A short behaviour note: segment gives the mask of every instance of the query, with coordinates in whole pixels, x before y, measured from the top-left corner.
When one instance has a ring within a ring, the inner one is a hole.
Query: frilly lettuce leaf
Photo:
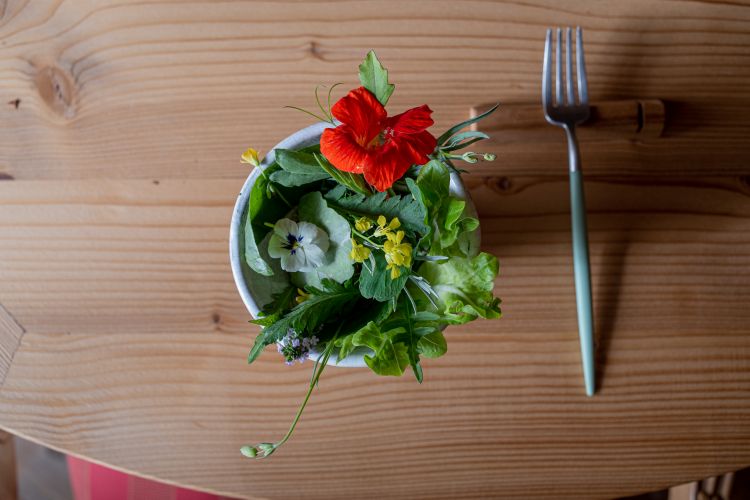
[[[498,260],[492,255],[484,252],[472,258],[460,257],[454,257],[447,261],[435,262],[426,262],[418,269],[417,274],[427,280],[439,297],[438,312],[447,323],[454,324],[463,324],[481,317],[493,319],[501,316],[499,305],[501,301],[493,296],[494,281],[498,273],[499,267]],[[427,301],[423,298],[420,302]]]
[[[429,223],[429,231],[420,241],[418,246],[433,255],[456,256],[462,256],[469,257],[471,250],[468,234],[478,229],[479,221],[475,218],[466,216],[466,201],[450,195],[450,171],[443,163],[434,159],[422,167],[415,182],[408,179],[407,183],[412,193],[425,209]]]
[[[351,341],[354,346],[364,346],[372,349],[373,354],[364,356],[365,363],[378,375],[401,376],[406,368],[410,363],[407,346],[402,343],[396,343],[392,340],[399,334],[404,332],[404,328],[397,328],[383,332],[375,322],[369,322],[366,326],[354,334]]]

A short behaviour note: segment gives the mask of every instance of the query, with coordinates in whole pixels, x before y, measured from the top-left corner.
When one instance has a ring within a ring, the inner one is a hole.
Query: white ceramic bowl
[[[318,143],[323,130],[332,127],[330,123],[320,122],[295,132],[279,143],[265,156],[259,167],[254,169],[247,178],[236,201],[231,220],[229,243],[229,251],[232,271],[235,283],[245,306],[253,318],[257,318],[260,311],[265,304],[254,285],[254,280],[264,278],[250,270],[241,254],[240,247],[241,219],[248,202],[251,189],[263,169],[274,163],[275,159],[275,149],[288,149],[295,150],[310,146]],[[477,217],[476,209],[460,177],[452,172],[450,183],[450,192],[455,197],[466,200],[466,212],[468,216]],[[327,364],[343,367],[367,367],[363,356],[370,351],[366,348],[356,350],[342,360],[337,360],[334,355]],[[480,230],[473,233],[472,246],[474,253],[478,252],[480,244]],[[311,359],[316,360],[321,356],[319,352],[313,351],[310,355]]]

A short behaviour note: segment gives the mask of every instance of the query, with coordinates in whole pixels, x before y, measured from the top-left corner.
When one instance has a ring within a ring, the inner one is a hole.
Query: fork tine
[[[584,105],[588,104],[588,97],[587,80],[584,57],[582,33],[582,29],[577,26],[576,33],[576,52],[577,74],[579,98],[580,104]]]
[[[555,84],[556,92],[556,105],[559,106],[563,105],[562,82],[562,54],[561,50],[562,40],[561,29],[557,27],[556,34],[556,80]]]
[[[552,35],[552,29],[547,30],[544,53],[543,64],[542,87],[542,103],[545,110],[551,105],[552,99],[551,77],[552,77],[551,55]]]
[[[566,75],[567,105],[575,105],[575,101],[573,85],[572,72],[571,28],[569,26],[566,30],[566,43],[565,47],[566,51]]]

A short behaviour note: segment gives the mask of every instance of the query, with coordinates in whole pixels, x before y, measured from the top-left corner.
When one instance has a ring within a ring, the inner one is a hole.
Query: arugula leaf
[[[499,306],[500,300],[493,296],[494,281],[498,273],[498,260],[492,255],[484,252],[472,258],[454,257],[447,261],[439,262],[426,262],[418,269],[417,274],[427,280],[440,299],[439,307],[437,313],[443,316],[445,321],[451,324],[464,324],[479,317],[488,318],[498,318],[502,315]],[[419,299],[420,305],[425,305],[426,299]],[[428,304],[424,309],[431,309]]]
[[[402,267],[400,276],[395,279],[391,279],[391,271],[387,269],[387,263],[384,256],[380,251],[373,254],[375,265],[363,265],[360,275],[359,282],[359,290],[363,297],[370,299],[374,299],[380,302],[388,301],[398,296],[403,288],[411,272],[409,269]]]
[[[290,328],[300,331],[312,332],[329,320],[338,315],[347,313],[350,306],[359,298],[359,291],[350,283],[342,285],[328,278],[321,281],[321,288],[310,287],[306,288],[310,294],[309,298],[296,306],[288,313],[261,331],[257,337],[248,357],[248,363],[252,363],[260,354],[265,346],[277,342],[284,337]]]
[[[301,151],[294,151],[283,149],[275,149],[276,161],[282,170],[274,172],[270,175],[271,181],[287,187],[293,187],[308,184],[330,178],[329,174],[321,168],[313,153]]]
[[[377,375],[401,376],[409,362],[409,357],[406,346],[402,343],[394,343],[393,338],[404,331],[402,327],[383,332],[376,323],[370,322],[352,336],[352,344],[356,346],[365,346],[373,350],[373,355],[364,355],[365,362]]]
[[[265,327],[268,327],[281,318],[285,311],[286,311],[292,306],[295,296],[295,288],[291,286],[287,286],[282,292],[273,295],[273,301],[262,308],[261,312],[263,316],[249,322]]]
[[[423,205],[410,194],[402,196],[394,195],[387,197],[387,192],[381,192],[368,197],[358,194],[347,193],[347,189],[343,186],[338,186],[324,195],[330,207],[359,216],[368,216],[374,219],[383,214],[388,220],[398,216],[403,228],[410,232],[423,234],[427,233],[429,228],[425,225],[426,215]]]
[[[362,85],[374,95],[383,106],[386,105],[396,86],[388,82],[388,72],[381,64],[373,50],[369,51],[364,60],[359,67],[359,78]]]
[[[405,329],[403,343],[407,346],[407,350],[409,357],[409,362],[412,368],[418,382],[422,384],[423,378],[423,371],[420,362],[417,348],[417,344],[419,340],[416,330],[416,326],[409,311],[410,305],[406,296],[403,296],[400,302],[400,311],[403,315],[403,322]]]

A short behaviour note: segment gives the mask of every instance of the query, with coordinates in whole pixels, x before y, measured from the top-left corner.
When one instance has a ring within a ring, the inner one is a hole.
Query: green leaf
[[[382,252],[373,252],[375,267],[369,263],[363,266],[360,274],[359,283],[359,288],[362,296],[369,299],[374,299],[380,302],[388,301],[398,296],[405,284],[411,271],[409,269],[402,267],[400,276],[395,279],[391,279],[391,271],[387,269],[387,263]]]
[[[329,206],[336,209],[359,216],[367,216],[375,220],[380,214],[389,219],[398,217],[403,228],[412,233],[424,234],[428,232],[428,228],[425,223],[425,217],[424,206],[410,194],[402,196],[396,195],[389,196],[384,191],[368,197],[358,194],[348,193],[346,187],[338,186],[324,195]]]
[[[294,151],[283,149],[275,149],[276,161],[282,169],[271,174],[270,179],[274,182],[289,187],[299,186],[308,184],[330,178],[329,174],[321,168],[313,153],[301,151]]]
[[[358,313],[350,316],[340,330],[339,337],[336,344],[340,348],[337,359],[337,363],[349,355],[357,347],[352,343],[353,335],[364,327],[371,321],[377,324],[382,322],[393,312],[390,301],[386,302],[379,302],[372,300],[360,299],[353,308]]]
[[[452,127],[440,136],[437,140],[437,145],[441,146],[446,143],[447,140],[462,129],[470,125],[479,121],[493,113],[499,106],[499,104],[497,104],[487,111],[477,116],[465,121],[458,124]]]
[[[261,257],[255,237],[253,225],[250,216],[249,218],[247,209],[243,214],[243,218],[241,224],[243,228],[242,248],[246,264],[254,271],[264,276],[271,276],[274,274],[272,269],[268,262]]]
[[[372,193],[362,174],[354,174],[350,172],[345,172],[337,169],[325,158],[321,155],[316,154],[315,158],[320,168],[326,172],[339,184],[348,188],[357,193],[367,196],[371,195]]]
[[[465,132],[459,133],[451,137],[440,149],[445,152],[450,152],[462,149],[483,139],[489,139],[488,135],[479,131],[467,131]]]
[[[412,368],[418,382],[422,384],[423,378],[423,373],[417,348],[417,344],[419,340],[414,321],[410,311],[410,304],[407,297],[403,296],[400,302],[400,309],[399,313],[403,315],[405,330],[403,335],[404,339],[403,343],[406,345],[409,358],[409,362]]]
[[[269,326],[281,318],[286,311],[294,305],[295,293],[295,288],[291,286],[287,286],[282,292],[273,295],[273,300],[269,303],[265,305],[261,311],[262,316],[256,319],[249,322],[255,324],[265,327]]]
[[[439,308],[436,312],[444,317],[445,321],[454,324],[462,324],[473,320],[478,317],[491,318],[499,318],[501,314],[499,306],[500,301],[493,296],[494,281],[498,273],[499,266],[496,257],[487,253],[482,253],[472,258],[454,257],[447,261],[439,262],[425,262],[418,270],[417,274],[427,280],[440,299]],[[424,306],[426,299],[420,299],[420,304]],[[429,306],[419,308],[429,310]]]
[[[424,195],[425,200],[430,217],[435,215],[442,202],[443,199],[449,195],[450,187],[450,173],[447,167],[441,162],[437,160],[432,160],[422,167],[416,180],[416,183]]]
[[[364,355],[365,362],[376,374],[389,376],[401,376],[409,362],[409,358],[406,346],[401,343],[394,343],[393,338],[404,331],[402,327],[382,332],[375,322],[370,322],[352,336],[352,344],[356,346],[364,346],[372,349],[374,355]]]
[[[244,279],[250,293],[254,298],[260,308],[264,308],[273,302],[275,296],[285,291],[290,285],[290,275],[281,268],[279,259],[271,258],[268,252],[268,246],[272,235],[269,231],[258,245],[258,250],[260,258],[267,262],[272,272],[272,276],[265,276],[260,274],[246,266],[243,266],[242,271]]]
[[[441,330],[433,328],[431,332],[421,336],[417,344],[417,349],[420,354],[430,358],[436,358],[444,355],[447,351],[447,342]]]
[[[327,232],[329,240],[329,247],[326,253],[326,264],[308,272],[298,272],[292,274],[292,281],[300,287],[310,286],[320,286],[322,279],[329,278],[337,282],[342,283],[352,277],[354,273],[354,263],[349,256],[352,250],[351,237],[351,228],[346,219],[329,207],[319,192],[311,192],[302,197],[299,204],[299,220],[310,222]]]
[[[420,250],[427,251],[430,255],[465,256],[470,249],[467,245],[455,245],[462,233],[475,231],[479,225],[476,219],[464,216],[466,209],[466,201],[450,195],[450,171],[441,161],[433,160],[422,167],[417,178],[416,183],[422,194],[422,201],[428,214],[428,218],[431,222],[430,231],[417,245]]]
[[[337,316],[345,316],[348,312],[350,307],[359,298],[359,291],[349,283],[345,285],[339,284],[332,280],[323,279],[320,288],[308,287],[310,297],[272,324],[262,330],[256,338],[255,343],[248,357],[248,363],[252,363],[260,354],[265,346],[277,342],[286,335],[287,331],[292,328],[300,332],[312,332],[328,321]]]
[[[465,209],[466,202],[453,197],[449,197],[447,203],[445,201],[441,207],[441,213],[443,216],[443,221],[440,236],[440,247],[445,248],[450,247],[456,240],[458,236],[459,230],[463,227],[460,222]]]
[[[362,86],[371,92],[384,107],[386,105],[396,86],[388,82],[388,72],[381,64],[373,50],[369,51],[364,60],[359,67],[359,78]]]

